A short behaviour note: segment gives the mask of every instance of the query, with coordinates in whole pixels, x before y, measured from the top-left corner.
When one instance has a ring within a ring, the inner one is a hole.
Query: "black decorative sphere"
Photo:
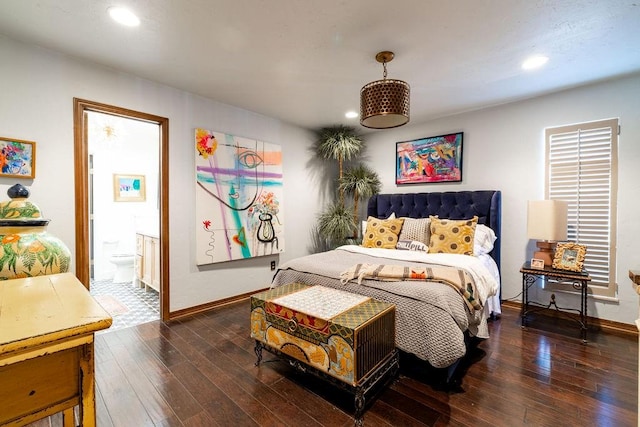
[[[22,185],[20,184],[15,184],[7,190],[7,194],[11,199],[20,198],[28,198],[30,193],[28,189]]]

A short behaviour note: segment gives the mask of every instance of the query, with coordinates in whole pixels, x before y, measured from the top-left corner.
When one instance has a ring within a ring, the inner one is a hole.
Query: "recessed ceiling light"
[[[132,27],[140,25],[140,20],[134,13],[127,9],[122,7],[109,7],[108,11],[111,17],[117,22],[123,25]]]
[[[357,112],[353,111],[347,111],[349,112],[345,113],[345,117],[350,119],[358,117],[359,114]]]
[[[527,70],[532,70],[538,68],[539,68],[548,62],[549,58],[545,56],[533,56],[525,60],[522,64],[522,69]]]

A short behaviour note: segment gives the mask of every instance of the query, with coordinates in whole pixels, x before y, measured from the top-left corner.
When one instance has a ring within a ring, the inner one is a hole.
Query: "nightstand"
[[[572,316],[567,316],[578,322],[581,328],[581,338],[583,343],[587,343],[587,296],[588,284],[591,280],[589,273],[585,270],[578,272],[555,269],[551,267],[545,267],[544,269],[532,268],[530,262],[525,262],[520,271],[522,275],[522,297],[521,324],[524,328],[527,323],[527,314],[532,313],[541,309],[547,309],[553,306],[559,313],[574,312],[579,313],[579,318]],[[555,284],[565,286],[571,290],[580,291],[581,300],[580,309],[559,307],[556,303],[555,298],[555,294],[551,293],[551,298],[549,303],[545,305],[538,302],[529,301],[529,288],[539,279],[546,279]],[[530,309],[530,306],[539,307],[536,309]]]

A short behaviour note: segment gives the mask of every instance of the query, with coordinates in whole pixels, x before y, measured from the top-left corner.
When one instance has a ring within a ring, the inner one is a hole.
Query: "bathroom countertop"
[[[139,228],[140,229],[136,229],[136,234],[139,234],[151,237],[158,238],[159,238],[159,234],[158,230],[153,230],[149,229]]]

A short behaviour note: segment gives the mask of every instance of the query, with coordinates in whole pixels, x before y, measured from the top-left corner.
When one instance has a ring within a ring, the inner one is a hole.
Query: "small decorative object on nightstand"
[[[544,269],[545,268],[544,261],[545,260],[534,258],[532,258],[530,263],[532,268],[540,269]]]
[[[589,273],[585,270],[575,271],[556,269],[552,267],[546,267],[542,269],[532,267],[530,262],[525,262],[520,271],[522,275],[522,298],[521,321],[522,328],[527,325],[527,315],[536,311],[553,307],[557,312],[565,314],[570,311],[579,313],[579,319],[572,316],[567,316],[578,322],[581,328],[581,338],[583,343],[587,343],[587,296],[588,284],[591,280]],[[552,294],[549,303],[545,305],[537,302],[529,301],[529,288],[539,279],[544,279],[553,280],[554,284],[567,286],[569,290],[573,290],[580,291],[581,299],[580,309],[559,307],[556,303],[555,294]],[[530,309],[530,306],[539,307],[536,309]]]

